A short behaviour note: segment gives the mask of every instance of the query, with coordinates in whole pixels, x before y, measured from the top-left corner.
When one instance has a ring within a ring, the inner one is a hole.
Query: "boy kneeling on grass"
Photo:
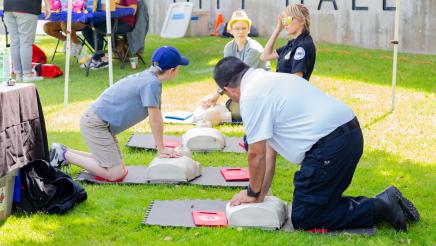
[[[180,65],[187,66],[190,60],[180,54],[176,48],[169,46],[164,46],[155,50],[152,56],[152,65],[149,69],[122,79],[102,93],[95,103],[82,115],[80,122],[80,131],[91,153],[83,152],[71,149],[59,143],[52,143],[50,151],[50,164],[56,168],[69,167],[70,162],[96,175],[98,180],[118,182],[122,181],[127,174],[127,170],[117,140],[116,135],[133,126],[143,120],[148,116],[151,129],[160,157],[172,158],[182,156],[172,149],[164,147],[163,134],[163,121],[160,108],[161,104],[162,82],[174,79],[178,75]]]

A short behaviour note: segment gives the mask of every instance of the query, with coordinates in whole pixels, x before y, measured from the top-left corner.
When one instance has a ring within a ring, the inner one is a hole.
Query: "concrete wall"
[[[312,35],[316,41],[345,44],[370,48],[391,49],[390,40],[393,39],[394,31],[395,6],[396,0],[302,0],[311,11],[312,21]],[[400,51],[404,52],[436,54],[436,0],[401,0]],[[209,26],[212,30],[217,13],[222,13],[226,22],[230,19],[232,12],[243,5],[245,9],[262,36],[267,37],[271,34],[276,23],[277,17],[285,7],[287,2],[300,2],[301,0],[190,0],[194,5],[194,9],[199,9],[201,1],[201,9],[210,11],[209,20]],[[173,0],[146,0],[151,15],[150,33],[159,35],[165,18],[166,11]],[[322,1],[321,9],[317,8]],[[353,1],[356,5],[353,11]],[[333,7],[336,2],[337,10]],[[216,8],[219,1],[219,9]]]

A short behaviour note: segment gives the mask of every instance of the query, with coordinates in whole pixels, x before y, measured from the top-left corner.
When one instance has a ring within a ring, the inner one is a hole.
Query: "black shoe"
[[[396,195],[399,200],[400,204],[404,214],[405,214],[406,218],[407,221],[416,222],[420,220],[420,216],[418,211],[416,207],[414,206],[412,202],[405,198],[397,187],[393,186],[388,187],[394,190]]]
[[[392,187],[393,186],[389,187],[381,193],[376,196],[377,199],[382,202],[388,207],[387,212],[383,214],[382,218],[389,222],[394,228],[395,230],[400,231],[407,231],[406,218],[400,203],[400,199],[398,198],[396,190]]]

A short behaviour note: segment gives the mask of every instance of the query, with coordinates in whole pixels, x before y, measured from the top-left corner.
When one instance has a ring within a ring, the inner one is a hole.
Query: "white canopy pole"
[[[66,52],[65,71],[65,75],[64,96],[64,107],[66,107],[68,103],[68,97],[69,77],[70,56],[71,42],[71,32],[72,12],[72,0],[68,0],[67,17],[67,37],[66,41],[67,43]]]
[[[113,76],[112,57],[112,34],[110,10],[110,1],[112,0],[105,0],[106,4],[106,28],[108,36],[108,50],[109,62],[108,60],[109,66],[109,86],[112,86],[113,82]]]
[[[394,46],[393,61],[392,83],[392,99],[391,112],[393,112],[395,108],[396,87],[397,64],[397,57],[399,40],[399,36],[400,16],[400,0],[396,0],[396,9],[394,33],[394,39],[392,42]]]

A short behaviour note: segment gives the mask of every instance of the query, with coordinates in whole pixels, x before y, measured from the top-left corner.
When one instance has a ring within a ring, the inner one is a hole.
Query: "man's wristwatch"
[[[254,192],[251,188],[249,184],[247,187],[247,196],[251,197],[258,198],[261,192],[262,191]]]

